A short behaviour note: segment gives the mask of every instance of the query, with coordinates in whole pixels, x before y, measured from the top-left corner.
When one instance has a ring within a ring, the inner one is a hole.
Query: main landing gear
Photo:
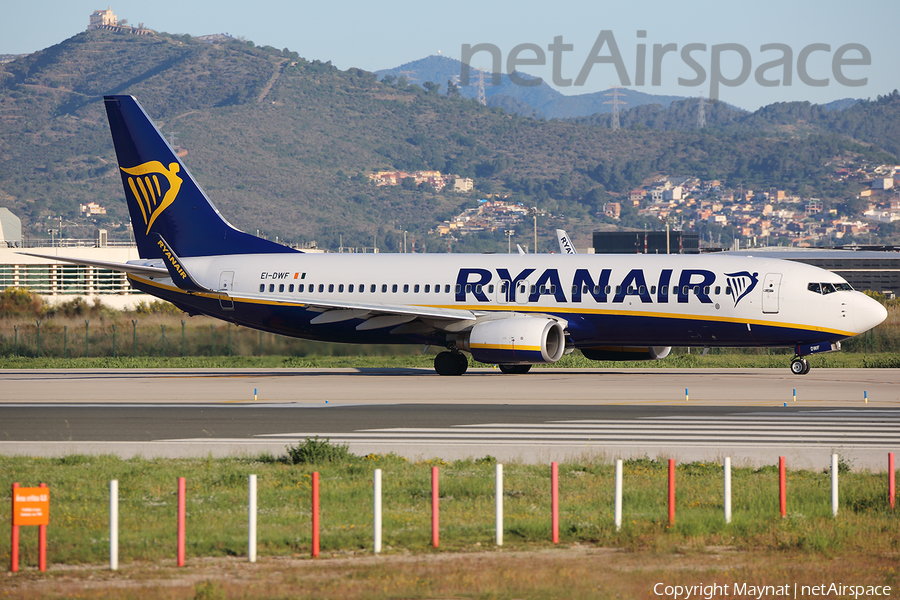
[[[446,376],[458,376],[464,374],[468,367],[468,361],[465,355],[459,352],[444,351],[438,354],[434,360],[434,369],[439,375]]]
[[[803,375],[807,374],[810,370],[810,366],[808,362],[805,358],[799,356],[795,356],[792,361],[790,367],[792,373],[796,375]]]

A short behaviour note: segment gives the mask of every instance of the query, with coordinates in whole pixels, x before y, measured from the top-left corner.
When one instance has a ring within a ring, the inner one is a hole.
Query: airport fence
[[[676,523],[676,504],[695,511],[698,503],[709,503],[708,494],[701,498],[694,497],[697,488],[690,488],[693,494],[676,496],[676,484],[679,477],[689,483],[697,463],[687,464],[678,477],[674,458],[666,462],[666,518],[645,512],[645,506],[632,508],[633,504],[640,504],[639,495],[648,493],[645,489],[626,491],[629,484],[623,473],[625,462],[631,463],[632,471],[636,463],[619,459],[615,461],[613,526],[617,536],[623,529],[623,516],[630,513],[632,527],[640,520],[651,520],[664,526],[666,531],[674,530]],[[838,519],[842,506],[850,512],[875,508],[888,511],[896,518],[895,453],[889,453],[887,457],[886,489],[882,487],[881,503],[874,501],[871,488],[859,496],[841,499],[839,483],[842,473],[850,471],[848,465],[835,454],[831,455],[830,467],[825,471],[830,481],[830,518]],[[356,525],[334,522],[340,506],[323,506],[320,501],[321,485],[343,486],[347,484],[333,478],[323,484],[318,470],[308,473],[308,503],[301,501],[297,508],[310,527],[307,550],[313,559],[320,555],[322,538],[321,515],[323,509],[328,513],[331,521],[325,535]],[[452,496],[441,493],[440,466],[426,464],[414,466],[419,469],[430,467],[430,490],[420,489],[419,484],[399,475],[402,495],[429,498],[427,509],[430,514],[430,546],[435,549],[441,548],[441,504],[454,500]],[[504,518],[504,504],[508,498],[514,499],[522,492],[504,485],[504,464],[494,463],[493,508],[493,545],[503,547],[505,533],[512,533],[521,541],[524,531],[519,523],[510,528]],[[550,465],[549,489],[542,494],[550,499],[549,513],[544,516],[550,523],[549,536],[544,541],[555,545],[561,542],[561,526],[572,537],[577,538],[579,523],[560,521],[568,516],[560,511],[559,463],[553,461]],[[272,513],[272,507],[259,508],[257,474],[247,476],[246,499],[246,556],[249,562],[256,562],[258,553],[258,518]],[[371,535],[367,548],[377,555],[383,551],[384,527],[383,468],[371,470],[370,514]],[[187,510],[187,483],[185,477],[177,477],[175,525],[176,535],[175,556],[178,567],[185,566],[190,515]],[[110,480],[109,487],[108,532],[109,568],[116,571],[119,567],[119,480]],[[788,472],[785,457],[780,456],[776,470],[765,470],[762,475],[777,479],[778,512],[765,513],[764,519],[789,519]],[[727,528],[732,526],[732,477],[731,458],[727,456],[719,467],[720,522]],[[16,520],[20,510],[17,506],[19,483],[13,483],[13,516],[11,520],[12,544],[10,558],[11,572],[19,571],[19,525]],[[41,532],[39,570],[46,570],[47,529],[45,520]],[[213,498],[204,496],[195,506],[198,513],[209,512]],[[466,489],[467,482],[454,481],[451,485],[456,495]],[[96,510],[91,510],[94,523],[91,536],[95,536],[99,527]],[[330,500],[335,505],[346,504],[348,500],[331,495]],[[390,504],[397,496],[395,492],[388,501],[387,510],[393,512],[398,508]],[[46,490],[53,498],[54,490],[42,483],[40,490]],[[72,519],[67,506],[59,512]],[[480,511],[486,510],[486,502],[477,503]],[[143,539],[142,544],[157,544],[154,540]],[[736,489],[737,497],[747,494],[744,490]],[[809,498],[798,498],[797,503],[806,501],[808,509]],[[759,498],[750,503],[758,508]],[[235,555],[236,549],[230,548],[227,553]],[[658,462],[644,459],[644,463],[654,464]],[[775,494],[776,487],[772,484],[770,493]],[[323,446],[317,440],[313,446]],[[399,532],[387,532],[393,537]],[[872,506],[883,503],[882,508]],[[699,465],[705,470],[709,465]],[[232,485],[239,481],[230,479]],[[294,550],[301,549],[293,543]]]
[[[157,316],[112,321],[96,319],[68,320],[49,319],[26,322],[0,321],[0,356],[35,358],[162,357],[302,356],[352,356],[361,355],[384,356],[399,356],[421,353],[421,347],[412,348],[400,346],[363,344],[358,345],[334,344],[298,339],[240,327],[205,318],[201,323],[193,323],[185,319],[163,319]]]

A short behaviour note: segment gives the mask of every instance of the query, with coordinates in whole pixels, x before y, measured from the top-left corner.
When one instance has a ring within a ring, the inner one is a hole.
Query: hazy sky
[[[565,94],[596,92],[616,84],[650,93],[710,97],[714,70],[720,74],[719,80],[738,80],[743,66],[749,69],[746,82],[731,86],[719,82],[718,98],[749,110],[778,101],[806,100],[821,103],[845,97],[872,98],[900,87],[900,37],[896,33],[895,7],[886,0],[779,0],[731,1],[727,0],[542,1],[493,2],[462,0],[443,2],[400,0],[383,2],[256,0],[252,2],[229,0],[116,0],[111,6],[119,18],[160,31],[197,35],[227,33],[264,45],[291,49],[308,59],[328,60],[341,69],[356,67],[372,71],[392,67],[437,53],[460,59],[463,45],[492,44],[500,50],[504,73],[511,50],[522,43],[540,47],[545,65],[519,66],[521,71],[544,78],[547,83],[571,81],[555,87]],[[6,1],[0,9],[0,54],[23,54],[46,48],[86,29],[92,10],[106,8],[96,2],[77,0]],[[785,85],[785,65],[773,66],[758,74],[761,79],[778,82],[770,87],[757,83],[757,69],[763,64],[783,58],[790,53],[789,85]],[[616,43],[629,86],[611,62],[590,62],[590,57],[611,57],[610,40]],[[676,49],[661,56],[658,70],[653,68],[654,45],[677,45]],[[644,85],[638,85],[637,60],[642,44],[646,49]],[[558,36],[573,48],[567,51],[547,49]],[[475,66],[491,66],[488,53],[478,53],[472,61]],[[533,48],[520,51],[519,59],[540,59]],[[847,64],[833,65],[839,48],[856,45],[836,58]],[[601,32],[607,32],[603,47],[592,51]],[[842,85],[839,81],[868,81],[861,86]],[[714,54],[722,58],[718,69],[714,69]],[[682,52],[687,44],[695,45],[689,55]],[[782,45],[777,49],[761,50],[768,44]],[[554,75],[554,54],[560,64]],[[864,61],[867,53],[871,64],[852,64]],[[653,86],[654,70],[660,85]]]

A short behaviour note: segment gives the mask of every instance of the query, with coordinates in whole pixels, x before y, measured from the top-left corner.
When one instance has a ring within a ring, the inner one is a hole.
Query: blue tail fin
[[[267,254],[297,252],[291,248],[250,235],[235,228],[221,216],[139,104],[132,96],[106,96],[104,99],[138,249],[142,258],[164,258],[158,242],[160,236],[165,239],[178,256],[184,257],[237,254]]]

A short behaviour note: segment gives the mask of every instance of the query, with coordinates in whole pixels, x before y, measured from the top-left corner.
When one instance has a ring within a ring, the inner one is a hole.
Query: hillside
[[[554,213],[556,220],[541,220],[543,245],[551,248],[553,226],[568,227],[578,245],[585,245],[591,230],[607,220],[593,216],[607,200],[617,199],[632,186],[662,172],[725,179],[731,184],[805,186],[827,199],[852,195],[857,188],[849,183],[827,183],[827,164],[834,156],[859,157],[872,161],[897,161],[896,157],[840,134],[821,130],[795,135],[762,133],[628,129],[616,131],[587,122],[551,121],[522,117],[460,97],[446,97],[444,87],[427,92],[418,86],[378,82],[375,74],[355,69],[341,71],[326,63],[306,61],[294,53],[237,41],[209,44],[183,36],[134,36],[94,30],[0,67],[0,203],[20,216],[28,236],[48,237],[49,217],[64,216],[64,237],[88,236],[95,225],[110,227],[112,237],[124,235],[127,216],[102,102],[103,93],[133,93],[169,138],[187,151],[186,164],[225,216],[242,229],[292,241],[314,240],[334,248],[342,234],[344,246],[371,246],[375,235],[382,250],[396,250],[406,229],[429,251],[446,250],[447,241],[425,235],[429,229],[490,192],[511,193],[516,200]],[[479,195],[374,187],[364,173],[386,169],[431,169],[475,178]],[[78,204],[90,201],[104,205],[110,213],[92,222],[78,216]],[[500,244],[489,236],[452,247],[500,250]],[[895,103],[877,104],[885,119],[897,121]],[[641,225],[636,216],[623,224]]]
[[[485,96],[488,106],[502,107],[508,112],[526,116],[538,116],[550,119],[573,118],[612,112],[608,92],[564,95],[552,88],[543,81],[537,86],[525,86],[514,83],[507,74],[501,72],[498,85],[493,85],[491,74],[485,74]],[[470,72],[469,86],[462,86],[460,79],[462,62],[443,56],[430,56],[423,59],[407,63],[395,68],[376,71],[377,76],[383,80],[385,76],[397,78],[404,77],[410,83],[421,86],[426,82],[439,83],[445,91],[450,81],[459,82],[459,93],[466,98],[476,98],[478,74],[473,68]],[[620,89],[619,94],[623,108],[654,104],[666,107],[674,101],[685,99],[677,96],[647,94],[633,89]],[[517,73],[523,80],[535,80],[532,76],[522,73]]]

